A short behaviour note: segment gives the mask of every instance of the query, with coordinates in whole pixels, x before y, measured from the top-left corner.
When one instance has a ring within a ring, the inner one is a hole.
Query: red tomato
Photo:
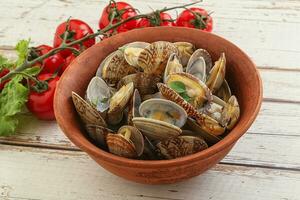
[[[55,120],[55,118],[53,106],[53,102],[54,94],[56,87],[58,80],[59,82],[59,78],[57,75],[56,77],[48,81],[48,88],[46,91],[39,93],[35,91],[31,91],[29,95],[27,104],[26,104],[29,111],[33,113],[37,118],[44,120]],[[46,80],[50,78],[51,78],[52,74],[40,74],[38,77],[39,80]]]
[[[65,62],[62,68],[61,72],[63,73],[65,70],[71,63],[76,57],[74,54],[72,54],[66,58],[65,61]]]
[[[67,43],[80,39],[89,34],[93,34],[94,33],[90,26],[84,22],[80,20],[76,19],[71,19],[69,22],[69,35],[67,39]],[[67,23],[65,22],[58,26],[55,33],[54,42],[53,46],[55,47],[55,48],[60,46],[63,40],[63,35],[66,30]],[[86,49],[90,47],[95,44],[95,38],[91,38],[93,39],[86,40],[83,44],[84,48]],[[65,58],[72,54],[73,53],[69,50],[64,50],[59,53]],[[78,45],[74,45],[73,47],[81,51],[79,43]]]
[[[112,12],[116,11],[115,16],[113,22],[113,24],[121,21],[126,19],[130,17],[136,16],[137,14],[133,7],[129,4],[124,2],[115,2],[117,3],[112,3],[105,7],[103,10],[101,17],[99,21],[99,28],[102,29],[109,25],[110,21],[110,17],[112,16]],[[132,20],[123,24],[117,28],[117,32],[123,32],[136,28],[138,21],[136,20]]]
[[[176,22],[177,26],[182,26],[186,27],[195,28],[201,29],[208,32],[211,32],[213,28],[213,21],[212,17],[208,14],[206,10],[201,8],[190,8],[189,10],[185,10],[181,13],[180,14]]]
[[[8,69],[2,69],[0,72],[0,78],[4,76],[10,72],[10,70]],[[8,80],[4,81],[4,82],[0,84],[0,92],[2,90],[7,82],[9,82],[9,80]]]
[[[141,28],[146,27],[163,26],[174,26],[175,24],[172,19],[171,16],[167,13],[161,12],[159,18],[154,14],[155,15],[152,15],[151,19],[143,18],[140,20],[137,26],[137,27]]]
[[[58,53],[54,55],[47,58],[43,61],[43,68],[41,72],[42,73],[52,73],[52,74],[56,72],[60,67],[62,69],[59,71],[62,71],[63,66],[65,63],[65,59],[60,55],[62,54]],[[47,45],[41,45],[37,47],[36,46],[36,51],[39,56],[43,55],[47,53],[53,49],[53,48]]]

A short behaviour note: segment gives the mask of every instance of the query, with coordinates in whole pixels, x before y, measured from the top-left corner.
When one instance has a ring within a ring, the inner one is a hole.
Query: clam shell
[[[139,67],[138,64],[138,59],[139,55],[143,50],[145,48],[151,43],[143,42],[137,41],[139,42],[134,42],[124,45],[122,48],[124,52],[124,56],[128,64],[135,67]]]
[[[229,99],[223,110],[222,115],[222,119],[221,123],[224,127],[225,125],[227,129],[231,130],[237,122],[240,116],[240,110],[238,102],[236,97],[234,95],[229,98]]]
[[[195,118],[197,123],[200,125],[201,129],[206,132],[212,134],[216,136],[222,135],[225,131],[225,129],[224,127],[220,125],[220,123],[211,117],[205,114],[201,113],[199,113]]]
[[[171,54],[168,60],[165,70],[164,74],[163,81],[166,82],[167,78],[169,75],[170,74],[179,72],[183,72],[183,67],[178,57],[174,52],[173,54]]]
[[[203,130],[201,127],[194,119],[188,118],[187,120],[186,127],[190,129],[196,134],[203,138],[209,145],[213,145],[220,141],[222,139],[218,136],[216,136]]]
[[[108,118],[108,122],[113,125],[119,124],[123,117],[123,112],[132,95],[134,90],[134,86],[132,82],[124,86],[116,92],[110,100],[110,107],[107,114]]]
[[[179,82],[184,84],[185,88],[186,89],[185,94],[190,98],[189,103],[193,105],[196,109],[202,107],[203,103],[207,101],[211,101],[212,99],[211,93],[209,89],[204,83],[194,76],[190,74],[186,73],[176,73],[169,75],[166,83],[168,87],[172,88],[172,84],[176,82],[178,83]]]
[[[168,59],[172,53],[174,53],[178,54],[178,50],[176,46],[173,44],[169,42],[163,41],[158,41],[151,44],[144,49],[140,54],[138,58],[138,64],[144,71],[144,73],[151,74],[153,74],[161,76],[163,73],[165,69]]]
[[[191,56],[195,50],[195,48],[193,44],[188,42],[176,42],[174,43],[178,49],[179,53],[179,57],[183,66],[186,66]]]
[[[208,146],[204,140],[198,137],[188,136],[178,136],[180,137],[171,138],[161,142],[157,144],[158,153],[163,155],[166,159],[172,159],[189,155],[199,152],[208,148]]]
[[[131,158],[136,158],[137,156],[136,150],[134,145],[132,141],[129,140],[129,141],[121,134],[110,134],[110,132],[107,136],[107,144],[109,151],[109,152],[122,157]]]
[[[158,87],[160,92],[165,98],[174,102],[183,108],[190,117],[197,115],[197,111],[191,104],[186,101],[178,94],[172,89],[167,86],[167,85],[162,83],[158,83],[157,86]]]
[[[204,59],[206,68],[206,74],[210,74],[209,73],[212,68],[212,59],[210,55],[207,50],[203,49],[197,49],[192,55],[189,60],[190,61],[192,61],[196,60],[201,57]]]
[[[135,127],[131,126],[124,125],[126,126],[122,126],[118,131],[118,134],[123,134],[121,133],[125,131],[129,131],[130,133],[130,138],[129,138],[132,142],[134,144],[137,156],[141,156],[144,150],[144,140],[143,136],[139,130]]]
[[[130,103],[128,107],[128,116],[127,120],[129,125],[133,125],[132,121],[133,117],[138,117],[140,116],[139,111],[139,107],[141,103],[142,102],[141,97],[138,90],[136,88],[131,99]]]
[[[103,79],[100,78],[100,77],[94,76],[96,77],[93,77],[88,86],[86,93],[86,97],[89,103],[95,107],[98,111],[102,113],[106,111],[109,107],[109,100],[111,96],[111,92],[110,89]]]
[[[218,61],[216,61],[214,66],[211,70],[209,74],[208,80],[207,80],[206,84],[212,92],[213,93],[215,93],[221,86],[225,78],[226,64],[226,58],[224,53],[222,53],[221,56]]]
[[[88,124],[85,126],[89,136],[94,142],[102,147],[106,147],[106,140],[107,134],[115,132],[107,128],[100,126],[92,124]]]
[[[191,57],[187,65],[186,69],[186,73],[192,74],[193,75],[203,82],[206,82],[206,74],[207,76],[206,69],[206,65],[205,61],[203,57]]]
[[[216,95],[217,96],[221,99],[226,102],[228,102],[228,101],[231,96],[232,95],[231,90],[226,80],[224,78],[224,81],[219,89],[217,90]]]
[[[150,99],[145,101],[141,104],[139,108],[139,112],[142,117],[149,118],[166,122],[176,126],[180,128],[186,123],[187,118],[187,114],[185,110],[182,107],[175,103],[169,100],[161,99]]]
[[[77,93],[73,92],[72,93],[72,99],[76,110],[84,124],[92,124],[100,126],[107,127],[107,125],[105,121],[102,117],[100,113],[91,105],[78,95]]]
[[[147,74],[140,72],[139,73],[131,74],[124,77],[120,80],[118,84],[118,88],[122,87],[122,86],[127,84],[131,82],[133,82],[135,88],[138,89],[141,95],[152,94],[158,91],[157,90],[156,84],[161,81],[161,78],[158,76],[150,74]]]
[[[103,61],[106,63],[99,65],[102,66],[101,77],[111,86],[115,86],[119,81],[120,80],[127,75],[132,74],[137,72],[137,71],[133,66],[129,65],[125,59],[122,51],[120,50],[116,50],[109,58]]]
[[[149,99],[157,98],[158,99],[164,99],[164,98],[160,92],[157,92],[157,93],[145,95],[142,96],[142,100],[145,101]]]
[[[132,120],[135,127],[136,127],[146,136],[150,139],[157,140],[164,140],[171,137],[175,137],[181,134],[181,129],[174,125],[167,123],[163,121],[153,119],[149,118],[139,117],[134,117]]]
[[[145,144],[144,151],[142,156],[144,159],[153,160],[157,160],[162,159],[157,155],[156,150],[156,146],[145,136],[144,135],[144,140]]]

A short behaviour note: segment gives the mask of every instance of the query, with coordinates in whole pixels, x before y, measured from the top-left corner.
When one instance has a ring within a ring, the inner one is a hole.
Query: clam
[[[123,126],[118,130],[117,134],[108,134],[107,137],[107,145],[110,152],[116,155],[117,155],[128,158],[134,158],[139,156],[143,154],[144,148],[144,139],[142,135],[138,129],[132,126]]]
[[[160,155],[157,155],[156,151],[156,147],[153,143],[153,142],[149,140],[145,135],[144,138],[144,144],[145,142],[143,156],[144,159],[157,160],[162,159],[158,156]]]
[[[197,123],[198,123],[202,130],[210,134],[217,136],[222,135],[225,131],[225,127],[224,127],[216,120],[206,114],[202,113],[198,113],[195,118]]]
[[[115,125],[119,123],[120,123],[123,117],[123,112],[132,95],[134,90],[134,86],[132,82],[128,84],[123,86],[114,94],[110,100],[110,106],[107,114],[108,120],[108,121],[111,125]]]
[[[197,59],[202,57],[204,59],[206,68],[206,73],[207,75],[212,68],[212,59],[210,55],[207,50],[203,49],[197,49],[192,55],[189,60],[189,63],[192,64],[192,62],[196,61]]]
[[[163,81],[166,82],[167,78],[170,74],[179,72],[183,72],[183,67],[178,57],[174,52],[173,54],[171,54],[168,60],[165,70],[164,74]]]
[[[168,138],[177,136],[181,134],[181,127],[185,124],[187,116],[185,110],[178,105],[171,101],[162,99],[150,99],[143,102],[140,106],[139,110],[141,117],[135,117],[132,119],[133,123],[138,129],[142,131],[144,135],[150,139],[157,140],[163,140]]]
[[[205,61],[203,57],[191,57],[187,65],[186,72],[193,75],[203,82],[206,82],[206,65]]]
[[[128,44],[127,44],[122,47],[121,50],[122,48],[124,52],[124,56],[128,64],[137,68],[139,67],[138,64],[138,59],[139,55],[143,50],[145,48],[149,45],[150,45],[150,43],[144,42],[133,42]]]
[[[226,54],[222,53],[218,61],[216,61],[214,66],[209,73],[209,76],[207,81],[206,84],[212,92],[213,93],[217,91],[219,89],[223,82],[225,78],[226,64],[226,60],[225,55]]]
[[[148,46],[139,54],[138,61],[138,66],[139,66],[143,69],[144,73],[151,74],[160,75],[160,77],[163,73],[165,69],[169,56],[174,53],[178,54],[178,50],[176,46],[172,43],[164,41],[158,41],[153,43]]]
[[[90,104],[78,95],[77,93],[73,92],[72,93],[72,99],[76,110],[84,124],[92,124],[100,126],[106,127],[107,125],[105,121],[102,117],[100,112],[99,112]]]
[[[89,136],[97,145],[101,145],[100,146],[105,148],[106,146],[106,138],[109,133],[111,133],[115,132],[107,128],[100,126],[92,124],[88,124],[85,126]]]
[[[229,98],[229,99],[223,110],[222,115],[222,119],[221,123],[224,127],[225,125],[227,129],[231,130],[234,126],[238,120],[240,115],[240,110],[238,102],[236,97],[234,95]]]
[[[211,93],[207,86],[201,81],[192,75],[187,73],[173,73],[175,74],[170,74],[166,82],[167,86],[171,88],[175,91],[186,101],[192,105],[197,109],[201,107],[202,107],[203,103],[207,101],[211,101]]]
[[[167,99],[172,101],[176,103],[180,106],[187,112],[188,116],[192,117],[197,115],[198,114],[196,109],[188,102],[180,96],[177,92],[170,88],[165,84],[161,83],[158,83],[157,86],[159,90],[162,95],[163,96]]]
[[[86,97],[89,103],[95,107],[98,111],[102,113],[106,111],[109,107],[109,100],[111,96],[111,92],[110,89],[103,79],[100,78],[100,77],[94,76],[96,77],[93,77],[88,86],[86,93]]]
[[[139,111],[139,107],[142,101],[139,91],[136,88],[133,94],[132,98],[128,107],[128,115],[127,120],[129,125],[130,125],[134,124],[132,123],[132,119],[135,117],[139,117],[140,116]]]
[[[109,58],[104,60],[100,65],[101,69],[101,77],[111,86],[115,86],[119,81],[120,80],[127,75],[132,74],[137,72],[137,71],[133,66],[129,65],[125,59],[122,50],[118,50],[113,53],[113,54],[109,56]]]
[[[209,145],[213,145],[220,141],[221,139],[220,137],[212,134],[203,130],[199,124],[193,119],[192,118],[188,118],[186,123],[187,127],[193,131],[196,134],[203,138]]]
[[[225,102],[219,98],[217,96],[213,95],[213,100],[210,102],[208,102],[200,109],[197,110],[201,113],[203,113],[211,117],[216,120],[216,121],[221,122],[223,109],[225,107],[226,103],[227,102]]]
[[[195,49],[194,45],[188,42],[176,42],[174,43],[178,49],[179,53],[179,57],[183,66],[186,66],[191,56],[195,50]]]
[[[122,87],[122,86],[127,84],[131,82],[133,83],[135,88],[138,89],[141,95],[152,94],[158,91],[157,90],[156,84],[161,81],[161,78],[159,76],[150,74],[147,74],[140,72],[139,73],[131,74],[124,77],[120,80],[118,84],[118,88]]]
[[[153,94],[143,95],[142,98],[143,101],[154,98],[159,99],[164,99],[164,98],[160,92],[157,92]]]
[[[216,95],[217,96],[224,101],[227,102],[231,96],[232,95],[231,90],[226,80],[224,78],[224,80],[220,88],[217,90]]]
[[[190,136],[180,136],[178,137],[170,138],[164,141],[159,142],[156,146],[157,146],[158,155],[159,153],[167,159],[172,159],[189,155],[199,152],[208,148],[208,146],[204,140],[198,137]]]

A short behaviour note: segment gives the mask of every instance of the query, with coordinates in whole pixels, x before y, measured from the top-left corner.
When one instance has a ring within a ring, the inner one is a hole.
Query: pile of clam
[[[180,42],[172,43],[164,41],[159,41],[153,43],[135,42],[124,45],[104,59],[100,65],[95,77],[89,82],[84,99],[73,91],[72,96],[75,107],[85,127],[87,134],[91,141],[100,148],[118,156],[139,159],[172,159],[192,154],[201,151],[218,142],[228,131],[232,129],[238,120],[240,113],[239,105],[235,96],[231,94],[230,87],[225,79],[226,63],[225,53],[221,54],[219,59],[213,63],[211,56],[205,49],[196,49],[193,44],[186,42]]]

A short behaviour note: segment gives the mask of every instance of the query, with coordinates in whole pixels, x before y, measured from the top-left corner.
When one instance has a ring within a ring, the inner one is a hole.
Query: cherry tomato
[[[58,80],[59,82],[59,78],[57,75],[56,77],[49,80],[48,83],[48,88],[46,91],[39,93],[35,91],[31,90],[29,95],[28,100],[26,104],[29,111],[33,113],[37,118],[44,120],[55,120],[55,118],[53,106],[53,102],[54,94],[56,87]],[[40,74],[38,77],[39,80],[47,80],[51,78],[52,74]]]
[[[43,64],[43,68],[41,72],[42,73],[53,73],[57,72],[58,69],[62,69],[60,70],[61,72],[66,60],[62,57],[60,53],[58,53],[56,54],[45,59],[44,58]],[[36,46],[35,50],[38,55],[39,56],[43,55],[47,53],[53,49],[53,48],[47,45],[41,45],[37,47]]]
[[[189,10],[185,10],[181,13],[180,14],[176,22],[177,26],[182,26],[186,27],[195,28],[201,29],[208,32],[211,32],[213,28],[213,21],[212,17],[208,14],[206,10],[201,8],[190,8]]]
[[[80,20],[76,19],[71,19],[69,22],[69,30],[68,32],[69,34],[67,38],[67,43],[80,39],[89,34],[93,34],[94,33],[90,26],[86,23]],[[67,22],[64,22],[58,26],[55,33],[54,42],[53,46],[56,48],[56,47],[60,46],[63,40],[63,35],[66,30]],[[83,42],[83,47],[86,49],[90,47],[95,44],[95,38],[93,38]],[[72,54],[71,50],[66,49],[66,50],[61,51],[60,54],[65,58]],[[74,45],[73,47],[79,50],[81,50],[79,43],[78,45]]]
[[[137,26],[137,27],[141,28],[146,27],[163,26],[173,26],[176,24],[173,21],[171,16],[167,13],[161,12],[159,16],[159,17],[155,14],[151,16],[151,19],[143,18],[140,20]]]
[[[103,10],[101,17],[99,21],[99,28],[102,29],[106,27],[110,22],[110,18],[111,18],[113,12],[115,12],[115,14],[112,24],[116,23],[126,19],[130,17],[136,16],[137,14],[133,7],[129,4],[124,2],[115,2],[117,3],[112,3],[106,6]],[[117,32],[125,32],[132,29],[136,28],[138,21],[136,20],[131,20],[121,25],[117,28]]]
[[[62,68],[61,72],[64,72],[65,70],[71,63],[76,57],[74,54],[72,54],[66,58],[65,61],[65,62]]]
[[[8,69],[2,69],[0,72],[0,78],[4,76],[10,72],[10,70]],[[0,84],[0,91],[4,88],[5,84],[9,82],[9,80],[8,80],[4,81],[4,82]]]

